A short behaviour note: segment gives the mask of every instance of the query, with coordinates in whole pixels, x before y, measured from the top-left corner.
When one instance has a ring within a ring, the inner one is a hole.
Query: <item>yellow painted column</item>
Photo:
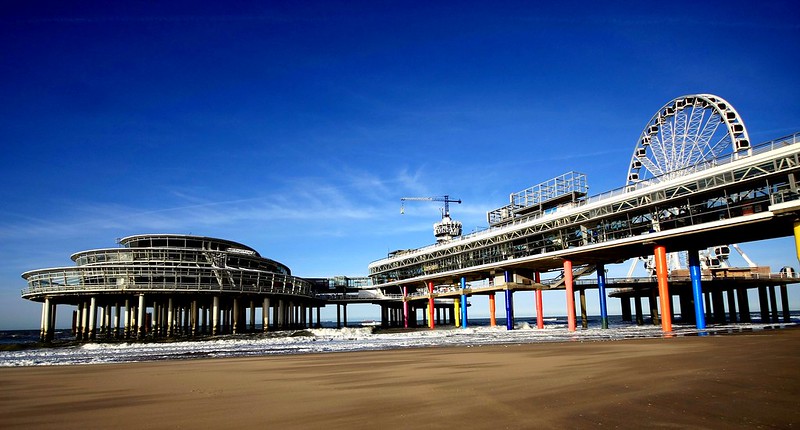
[[[460,327],[461,325],[461,314],[460,303],[460,299],[456,298],[458,299],[454,299],[454,323],[455,327]]]
[[[796,220],[793,225],[793,230],[795,242],[796,251],[796,255],[799,261],[800,259],[800,220]]]

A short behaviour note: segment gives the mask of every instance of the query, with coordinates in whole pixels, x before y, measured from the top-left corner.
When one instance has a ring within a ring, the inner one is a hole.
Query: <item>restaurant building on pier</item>
[[[325,303],[315,298],[314,282],[293,276],[286,265],[261,256],[257,251],[243,244],[227,240],[200,236],[171,234],[143,234],[118,239],[118,247],[81,251],[72,255],[75,266],[32,270],[21,275],[29,284],[22,292],[22,298],[42,303],[41,338],[46,341],[53,338],[58,305],[74,306],[73,329],[78,339],[93,340],[99,335],[110,338],[133,338],[231,334],[278,328],[313,325],[314,309],[319,323],[320,308]],[[257,307],[261,312],[257,322]]]

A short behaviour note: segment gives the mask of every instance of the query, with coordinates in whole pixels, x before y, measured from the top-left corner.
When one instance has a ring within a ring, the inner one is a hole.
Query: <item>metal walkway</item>
[[[399,252],[370,264],[369,273],[373,286],[389,293],[400,293],[403,286],[421,287],[430,282],[440,285],[456,285],[462,276],[469,281],[486,279],[505,271],[523,274],[561,269],[564,260],[571,260],[578,271],[580,266],[621,262],[627,259],[652,254],[655,242],[673,252],[738,242],[746,242],[792,235],[793,224],[800,216],[800,195],[796,177],[800,170],[800,132],[755,146],[750,156],[733,153],[693,167],[682,174],[670,174],[668,179],[657,177],[561,206],[554,211],[519,218],[510,223],[419,249]]]

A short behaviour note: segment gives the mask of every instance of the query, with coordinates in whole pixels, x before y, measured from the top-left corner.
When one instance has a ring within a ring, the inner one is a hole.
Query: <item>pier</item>
[[[740,115],[722,98],[704,93],[679,97],[665,104],[647,123],[635,145],[625,186],[590,197],[586,175],[572,171],[510,195],[509,203],[487,213],[488,229],[464,235],[447,210],[434,228],[437,243],[417,249],[399,250],[369,264],[369,278],[334,277],[309,279],[293,276],[288,266],[261,256],[256,250],[237,242],[200,236],[162,234],[129,236],[118,241],[119,247],[78,252],[71,257],[76,266],[33,270],[22,275],[28,284],[21,297],[42,303],[41,340],[51,340],[59,304],[73,306],[73,329],[77,340],[93,340],[99,337],[131,339],[229,334],[319,326],[321,307],[336,305],[338,327],[347,325],[347,304],[368,303],[380,306],[381,326],[411,328],[444,325],[469,326],[469,296],[487,295],[493,326],[498,293],[502,293],[508,330],[514,329],[514,293],[528,291],[534,293],[538,329],[543,327],[543,291],[564,291],[569,331],[587,326],[586,290],[598,290],[602,327],[607,328],[607,298],[619,299],[624,319],[643,323],[642,297],[648,299],[650,320],[671,332],[677,299],[682,321],[703,330],[707,323],[747,322],[751,316],[747,290],[757,289],[763,321],[788,321],[788,285],[800,282],[797,272],[789,267],[774,273],[767,267],[734,268],[725,263],[732,245],[793,235],[800,250],[800,132],[753,146]],[[645,260],[648,277],[606,279],[605,266],[632,259]],[[448,196],[403,198],[460,203]]]

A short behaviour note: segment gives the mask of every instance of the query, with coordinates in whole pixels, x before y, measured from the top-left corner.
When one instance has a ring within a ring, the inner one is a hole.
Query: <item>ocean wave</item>
[[[0,351],[0,366],[31,366],[87,364],[230,357],[242,357],[377,350],[420,347],[451,346],[464,346],[581,341],[597,341],[660,337],[664,336],[659,325],[640,326],[627,324],[605,329],[594,327],[569,333],[566,324],[547,324],[544,329],[537,329],[534,324],[523,321],[515,325],[515,330],[508,331],[504,326],[475,326],[464,328],[440,327],[435,330],[375,330],[371,327],[326,328],[243,335],[232,335],[200,340],[132,342],[102,342],[56,347],[43,347],[14,351]],[[670,336],[685,336],[759,330],[796,325],[792,324],[734,324],[720,325],[701,331],[692,327],[676,326]]]

